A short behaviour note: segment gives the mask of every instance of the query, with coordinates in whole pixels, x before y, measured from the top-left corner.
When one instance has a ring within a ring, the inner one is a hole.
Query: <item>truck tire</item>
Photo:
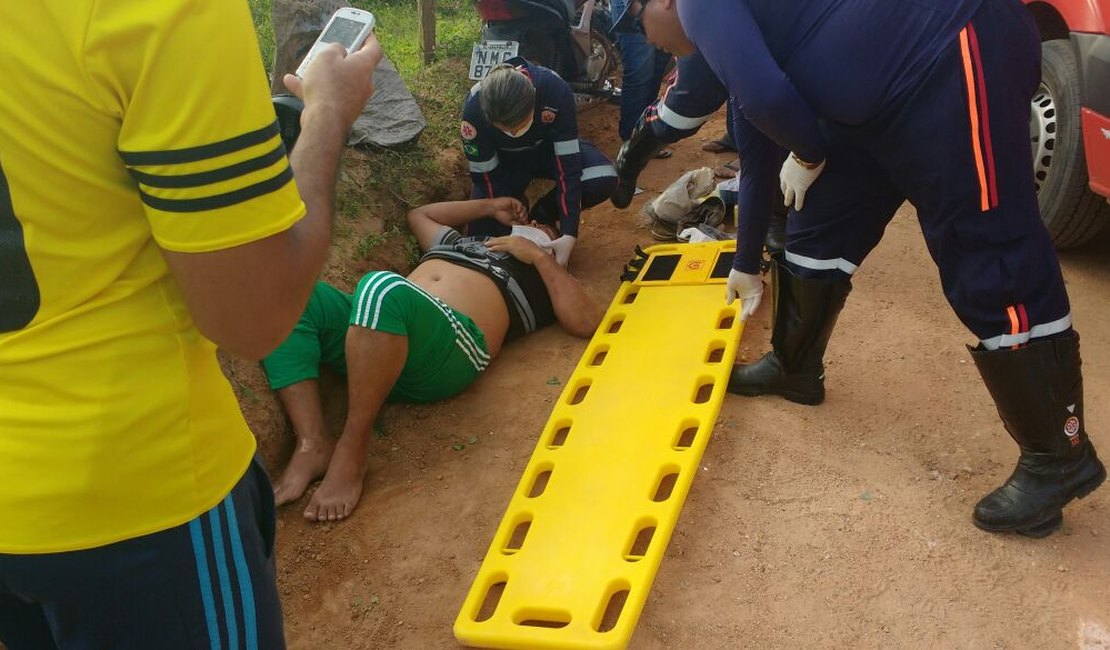
[[[1093,238],[1110,218],[1110,211],[1104,199],[1090,191],[1080,120],[1080,88],[1078,64],[1071,43],[1066,39],[1043,41],[1042,81],[1031,105],[1030,130],[1035,180],[1042,219],[1056,247],[1061,250],[1078,246]]]

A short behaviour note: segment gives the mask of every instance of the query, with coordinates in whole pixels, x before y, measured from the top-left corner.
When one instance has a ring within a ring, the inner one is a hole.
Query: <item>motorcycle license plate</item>
[[[474,45],[469,70],[469,79],[477,81],[487,76],[494,66],[516,56],[519,48],[519,43],[515,41],[483,41]]]

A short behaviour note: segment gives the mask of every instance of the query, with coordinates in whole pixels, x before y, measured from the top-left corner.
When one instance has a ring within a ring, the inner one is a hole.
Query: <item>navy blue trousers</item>
[[[556,160],[550,143],[524,152],[498,151],[500,163],[496,171],[498,196],[511,196],[524,200],[526,189],[534,178],[558,179]],[[609,158],[587,141],[579,140],[580,153],[582,165],[580,209],[586,209],[607,200],[616,189],[618,180],[615,168]],[[467,234],[471,236],[500,236],[509,234],[512,229],[491,218],[483,218],[469,224]],[[473,197],[486,196],[474,190]]]
[[[859,126],[824,124],[829,149],[826,168],[807,194],[803,211],[790,213],[787,223],[786,262],[798,276],[814,278],[850,277],[878,242],[897,208],[907,199],[914,205],[930,253],[937,266],[945,296],[962,322],[990,349],[1019,345],[1036,338],[1058,335],[1071,327],[1069,302],[1054,249],[1039,216],[1028,135],[1029,104],[1040,80],[1040,45],[1036,29],[1022,4],[1006,0],[986,0],[971,21],[951,44],[917,88],[870,122]]]
[[[622,141],[629,139],[644,109],[655,101],[659,94],[659,87],[671,55],[648,43],[644,33],[618,33],[617,42],[620,50],[623,68],[618,133]],[[614,0],[610,5],[614,15],[619,16],[626,4],[623,0]]]
[[[277,591],[273,551],[275,524],[272,488],[257,458],[230,494],[219,505],[190,522],[165,531],[89,550],[37,555],[0,555],[0,640],[9,650],[92,649],[117,650],[284,649],[282,613]]]

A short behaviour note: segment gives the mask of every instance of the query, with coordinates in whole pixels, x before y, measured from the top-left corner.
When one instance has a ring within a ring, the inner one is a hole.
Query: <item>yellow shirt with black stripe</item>
[[[191,253],[234,247],[285,230],[305,214],[279,136],[251,17],[245,0],[40,0],[0,3],[0,319],[0,553],[44,553],[90,548],[180,525],[216,505],[245,472],[256,444],[216,360],[214,346],[197,331],[159,249]]]

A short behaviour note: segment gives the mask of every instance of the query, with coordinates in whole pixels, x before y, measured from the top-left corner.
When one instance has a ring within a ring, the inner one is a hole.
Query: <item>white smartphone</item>
[[[322,48],[331,43],[340,43],[349,54],[361,47],[375,26],[375,18],[372,13],[351,7],[345,7],[337,10],[331,17],[319,36],[303,59],[295,74],[299,77],[303,77],[305,72],[312,61]]]

